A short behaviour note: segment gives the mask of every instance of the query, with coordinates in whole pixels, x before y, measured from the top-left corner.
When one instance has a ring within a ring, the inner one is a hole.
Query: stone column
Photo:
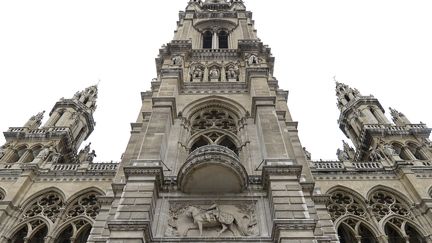
[[[217,31],[214,31],[212,41],[212,49],[218,49],[219,47]]]
[[[45,123],[44,127],[48,127],[55,126],[55,125],[59,119],[60,119],[61,115],[59,111],[60,110],[55,110],[51,115],[47,122]]]
[[[59,119],[56,124],[56,126],[60,127],[65,126],[66,126],[67,122],[70,118],[72,114],[70,111],[66,110]]]
[[[226,73],[225,66],[222,62],[221,74],[220,72],[221,78],[221,82],[226,82]]]
[[[28,148],[20,158],[18,161],[19,163],[30,162],[32,161],[26,161],[28,160],[31,155],[32,157],[32,151],[29,149]]]

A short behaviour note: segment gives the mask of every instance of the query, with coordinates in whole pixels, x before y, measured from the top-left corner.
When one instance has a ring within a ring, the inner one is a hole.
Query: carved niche
[[[165,232],[165,236],[172,237],[212,237],[216,238],[221,237],[236,237],[257,236],[259,232],[257,219],[256,218],[256,206],[255,202],[242,202],[231,204],[226,204],[220,205],[212,203],[192,204],[181,202],[176,203],[171,203],[169,210],[169,218],[167,228]]]

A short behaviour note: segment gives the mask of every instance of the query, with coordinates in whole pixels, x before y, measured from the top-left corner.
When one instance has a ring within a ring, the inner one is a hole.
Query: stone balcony
[[[237,193],[245,190],[248,185],[248,175],[245,169],[241,163],[237,154],[225,147],[218,145],[208,145],[196,149],[190,154],[178,173],[178,186],[183,192],[190,193]]]

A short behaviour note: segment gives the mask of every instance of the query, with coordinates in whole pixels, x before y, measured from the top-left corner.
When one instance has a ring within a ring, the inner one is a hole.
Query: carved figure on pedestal
[[[191,74],[191,81],[202,81],[204,73],[202,68],[197,66],[193,68]]]
[[[234,65],[230,65],[232,66],[229,66],[226,72],[226,77],[228,81],[233,80],[238,81],[239,72],[238,68],[239,70],[238,66]]]
[[[260,60],[259,59],[256,55],[252,54],[248,59],[248,65],[256,65],[260,64]]]
[[[97,157],[95,151],[96,150],[92,150],[87,156],[87,157],[86,161],[91,162],[93,162],[94,158]]]
[[[209,73],[209,76],[211,80],[219,80],[220,74],[219,69],[216,67],[212,67]]]
[[[180,56],[174,56],[172,59],[172,65],[181,66],[183,63],[183,58]]]
[[[350,159],[349,155],[344,150],[338,149],[337,148],[337,152],[336,154],[339,160],[339,161],[343,162],[345,161],[349,161]]]
[[[381,156],[380,151],[375,148],[371,148],[370,150],[369,157],[371,161],[375,162],[382,161],[383,159],[382,154]]]
[[[81,150],[78,155],[78,161],[81,162],[85,162],[87,160],[90,153],[90,149],[91,143],[90,143],[84,147],[85,148]]]
[[[53,144],[50,144],[48,145],[42,149],[36,157],[31,163],[37,163],[46,161],[50,154],[56,151]]]

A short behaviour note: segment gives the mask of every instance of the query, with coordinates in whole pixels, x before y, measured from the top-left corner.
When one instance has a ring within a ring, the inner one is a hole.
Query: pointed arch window
[[[229,38],[228,37],[228,33],[225,31],[220,31],[218,36],[219,44],[219,48],[222,49],[228,49],[229,45],[228,47],[228,42]]]
[[[213,36],[212,32],[210,31],[205,31],[203,35],[203,49],[210,49],[212,48]]]

